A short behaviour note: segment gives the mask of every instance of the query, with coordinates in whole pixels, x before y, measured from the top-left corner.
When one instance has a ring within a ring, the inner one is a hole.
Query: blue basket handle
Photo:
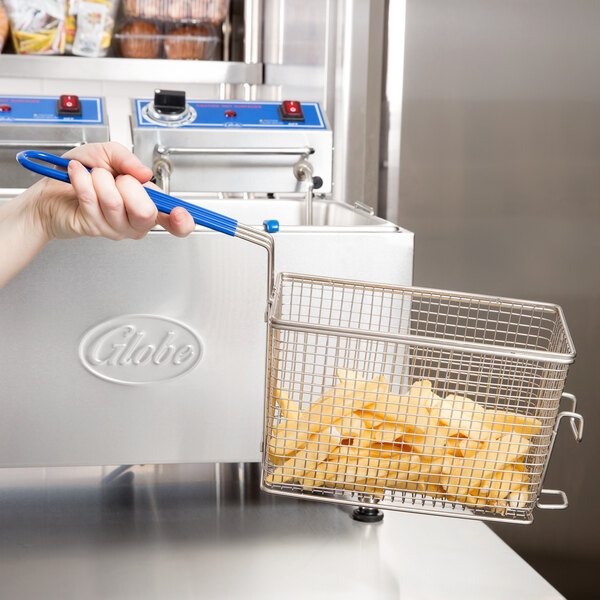
[[[234,237],[238,226],[238,221],[215,212],[184,201],[156,190],[145,187],[147,193],[157,207],[158,211],[168,214],[176,207],[184,207],[191,215],[195,223]],[[70,184],[70,179],[66,170],[70,161],[49,153],[31,150],[26,150],[17,154],[17,161],[24,167],[34,172]],[[48,164],[63,168],[63,170],[52,168]],[[31,159],[37,160],[43,162],[35,162]]]

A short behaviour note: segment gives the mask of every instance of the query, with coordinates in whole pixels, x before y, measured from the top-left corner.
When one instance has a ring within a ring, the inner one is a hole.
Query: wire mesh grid
[[[279,279],[270,324],[262,487],[276,493],[360,505],[477,518],[530,522],[548,461],[562,389],[574,351],[562,313],[556,306],[422,289],[391,287],[283,274]]]

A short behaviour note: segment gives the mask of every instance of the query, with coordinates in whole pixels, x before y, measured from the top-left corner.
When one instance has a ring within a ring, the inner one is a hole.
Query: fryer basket
[[[400,287],[289,274],[278,275],[269,323],[262,489],[273,493],[363,506],[526,523],[532,521],[560,419],[559,409],[568,367],[576,355],[561,308],[556,305],[419,288]],[[583,419],[575,413],[575,398],[569,395],[572,410],[560,414],[570,417],[576,439],[581,439]],[[566,505],[564,493],[549,489],[548,494],[559,494]],[[540,505],[560,509],[562,505]]]

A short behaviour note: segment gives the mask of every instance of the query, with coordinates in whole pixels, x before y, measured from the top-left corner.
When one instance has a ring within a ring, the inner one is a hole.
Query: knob
[[[186,103],[186,96],[185,91],[156,89],[154,95],[154,102],[149,102],[143,107],[142,112],[143,117],[156,124],[163,127],[180,127],[192,122],[196,119],[197,113],[191,104]]]
[[[166,90],[156,89],[154,95],[154,107],[155,111],[161,114],[176,115],[183,114],[186,110],[186,95],[184,91],[170,90]]]

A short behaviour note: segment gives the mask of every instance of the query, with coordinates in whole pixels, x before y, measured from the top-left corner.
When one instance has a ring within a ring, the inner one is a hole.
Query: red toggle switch
[[[10,112],[12,109],[11,105],[5,104],[1,104],[0,107],[0,112]]]
[[[82,111],[81,104],[78,96],[74,95],[61,95],[58,101],[57,110],[57,116],[82,116]]]
[[[283,101],[279,108],[280,117],[282,121],[294,121],[301,122],[305,120],[300,102],[288,100],[289,101]]]

